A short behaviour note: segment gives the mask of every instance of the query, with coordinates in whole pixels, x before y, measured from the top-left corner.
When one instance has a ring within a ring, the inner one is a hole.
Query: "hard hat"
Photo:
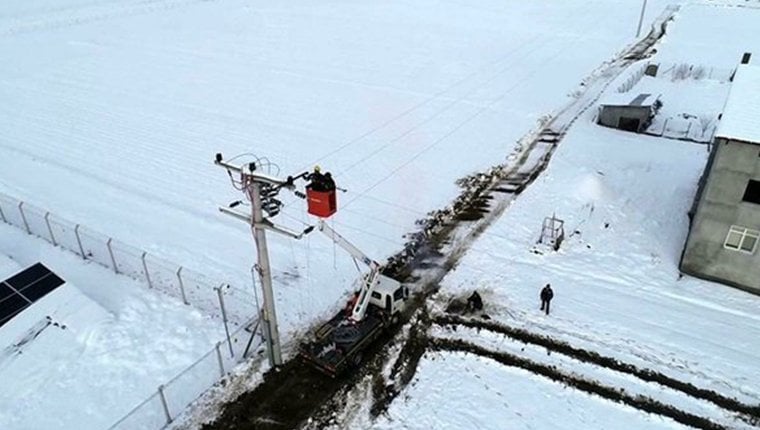
[[[316,172],[320,172],[321,170],[320,166],[318,165],[317,164],[314,168],[315,173]]]

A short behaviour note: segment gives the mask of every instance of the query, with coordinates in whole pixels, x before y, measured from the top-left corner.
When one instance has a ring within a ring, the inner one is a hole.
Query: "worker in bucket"
[[[321,168],[317,164],[314,168],[312,173],[306,175],[306,179],[310,181],[307,187],[315,191],[326,191],[325,177],[321,172]]]
[[[314,168],[313,172],[307,175],[305,178],[311,182],[306,186],[314,191],[325,192],[332,191],[336,189],[336,185],[334,181],[330,172],[322,173],[320,166],[316,165]]]
[[[545,311],[546,315],[548,315],[550,311],[550,303],[553,297],[553,290],[548,282],[545,287],[540,291],[541,306],[540,310]]]
[[[334,181],[330,172],[326,172],[323,176],[324,184],[326,191],[331,191],[336,189],[336,185]]]

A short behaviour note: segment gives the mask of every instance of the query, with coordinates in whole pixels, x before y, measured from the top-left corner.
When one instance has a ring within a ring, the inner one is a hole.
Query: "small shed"
[[[654,96],[645,92],[634,96],[628,93],[616,94],[603,101],[599,109],[597,123],[601,125],[628,131],[641,132],[647,128],[660,106],[659,96]]]

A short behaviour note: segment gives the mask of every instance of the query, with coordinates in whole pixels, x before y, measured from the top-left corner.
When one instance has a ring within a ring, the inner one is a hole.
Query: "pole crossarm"
[[[261,222],[254,225],[255,228],[261,228],[291,237],[295,239],[300,239],[311,230],[308,229],[300,232],[284,227],[275,225],[267,219],[265,219]],[[243,213],[220,205],[219,211],[234,218],[245,222],[248,224],[253,224],[253,219],[251,215]]]

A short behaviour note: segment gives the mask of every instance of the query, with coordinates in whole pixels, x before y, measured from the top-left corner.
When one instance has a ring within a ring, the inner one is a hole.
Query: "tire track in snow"
[[[554,367],[546,365],[505,352],[495,352],[471,343],[458,340],[435,339],[430,342],[431,349],[435,351],[456,352],[462,352],[490,359],[507,366],[520,368],[535,374],[558,382],[584,392],[621,403],[642,411],[663,416],[690,427],[707,430],[728,430],[728,427],[716,423],[710,420],[682,410],[645,396],[634,396],[612,387],[604,385],[598,382],[560,371]]]
[[[591,363],[611,370],[633,376],[645,382],[656,383],[683,393],[691,397],[707,401],[719,407],[729,411],[744,415],[751,424],[760,424],[760,405],[750,405],[711,390],[698,387],[693,384],[676,379],[657,371],[650,369],[644,369],[629,363],[585,349],[576,347],[566,342],[518,328],[495,322],[465,318],[453,315],[441,315],[433,318],[432,323],[436,325],[452,327],[461,326],[481,330],[485,330],[506,336],[522,343],[535,345],[587,363]]]

